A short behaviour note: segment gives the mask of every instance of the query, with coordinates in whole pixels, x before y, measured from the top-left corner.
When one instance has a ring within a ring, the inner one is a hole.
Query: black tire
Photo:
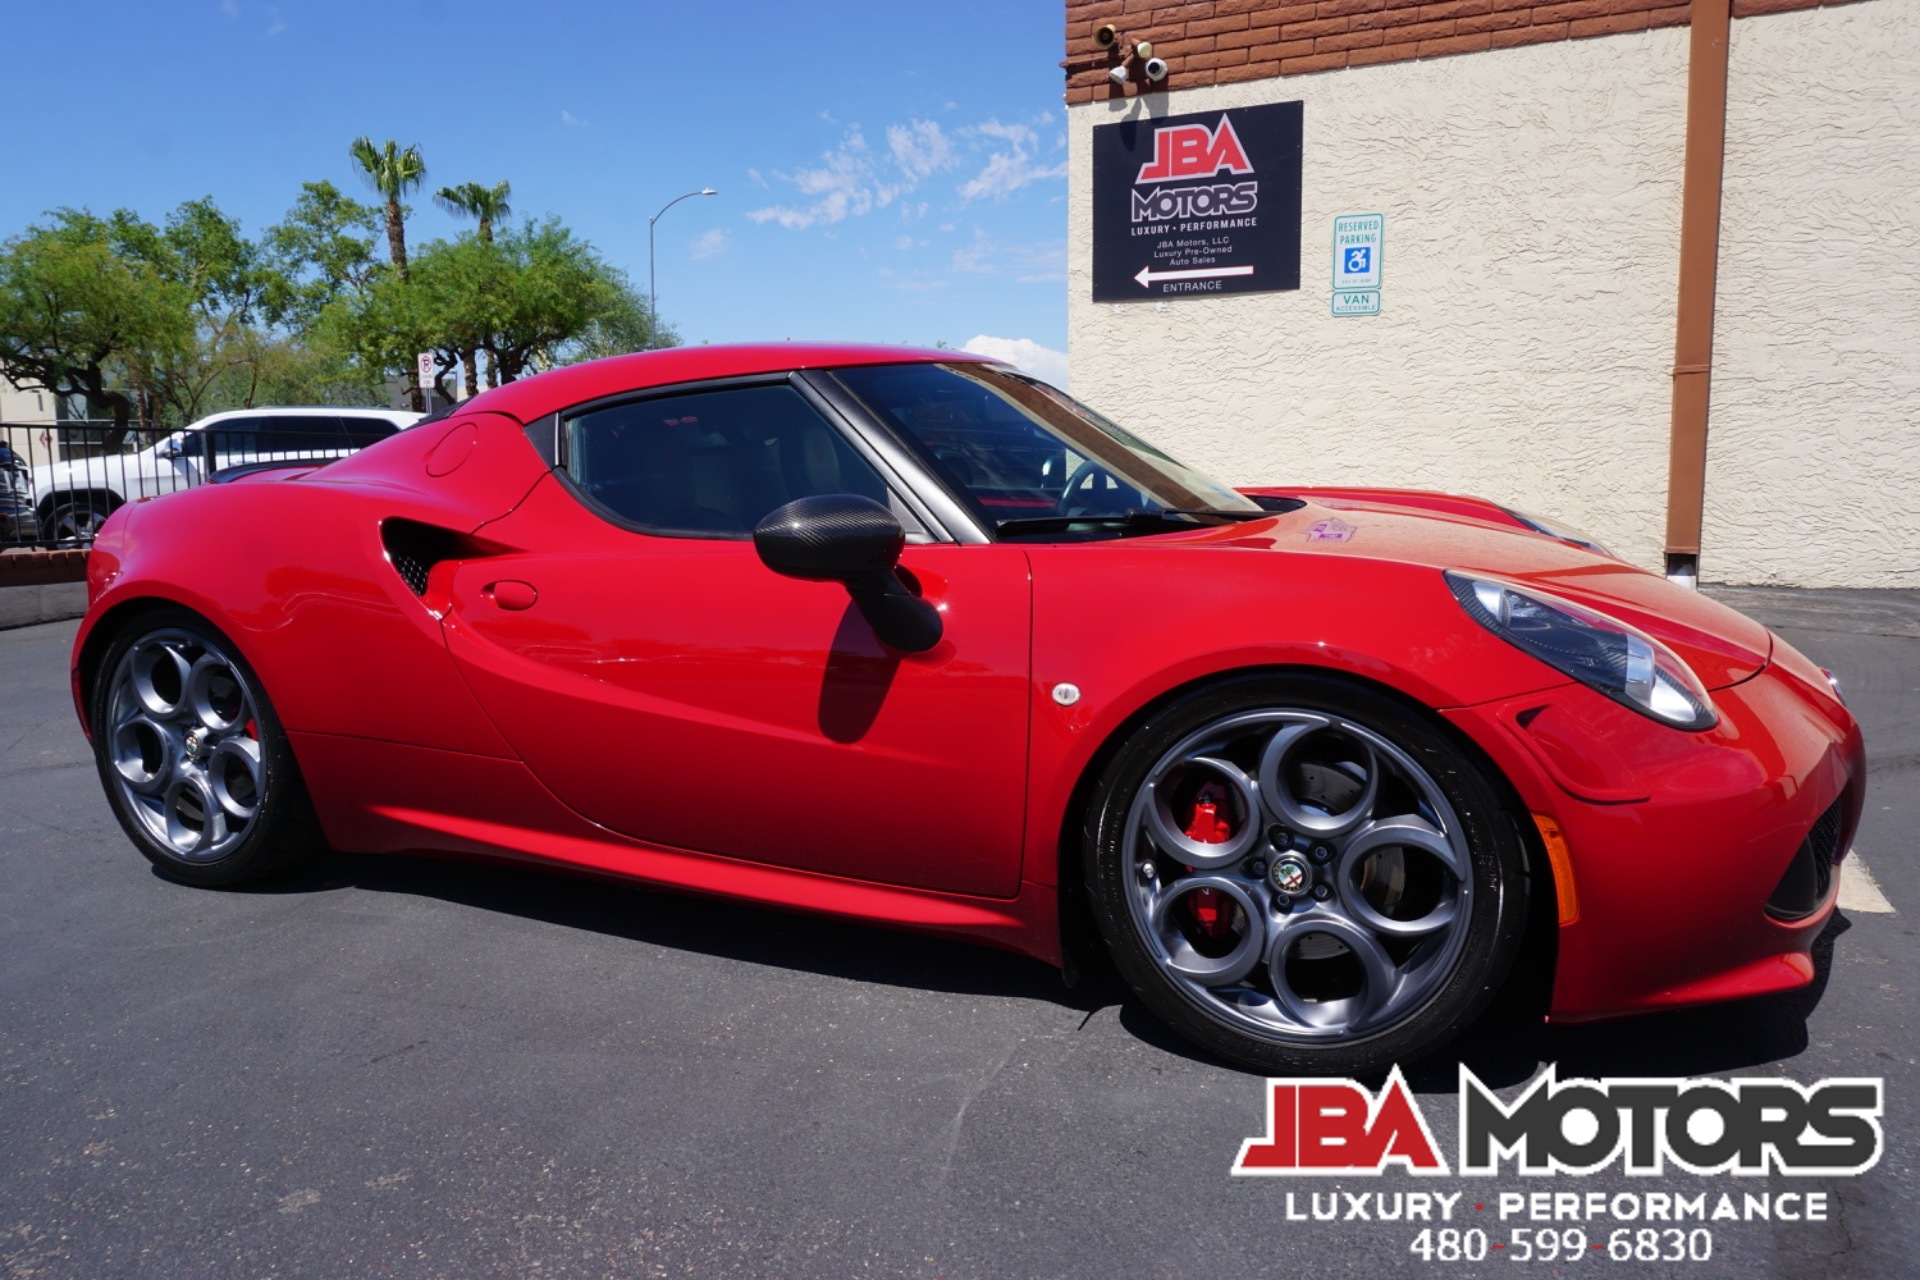
[[[42,537],[54,546],[66,548],[91,546],[100,525],[122,504],[110,495],[84,493],[50,504],[43,520]]]
[[[238,648],[200,615],[171,605],[139,614],[120,630],[102,656],[88,698],[97,768],[114,814],[139,851],[168,877],[203,888],[237,885],[281,874],[314,859],[326,849],[320,827],[282,726],[259,679]],[[170,700],[179,714],[158,715],[151,709]],[[209,728],[224,716],[234,722],[222,729]],[[209,708],[204,720],[193,709],[201,702]]]
[[[1122,977],[1147,1007],[1184,1037],[1227,1060],[1269,1074],[1371,1075],[1439,1050],[1472,1023],[1500,989],[1520,948],[1528,921],[1526,857],[1500,786],[1434,716],[1376,689],[1329,674],[1277,673],[1233,677],[1197,688],[1154,710],[1120,745],[1090,797],[1083,832],[1084,872],[1092,914]],[[1222,843],[1180,845],[1182,815],[1204,801],[1224,817],[1200,837]],[[1355,823],[1342,835],[1318,836],[1306,823]],[[1367,933],[1373,923],[1429,933]],[[1237,854],[1248,821],[1263,829]],[[1282,803],[1297,825],[1289,829],[1270,806]],[[1236,861],[1195,869],[1217,852]],[[1314,999],[1301,975],[1326,987]]]

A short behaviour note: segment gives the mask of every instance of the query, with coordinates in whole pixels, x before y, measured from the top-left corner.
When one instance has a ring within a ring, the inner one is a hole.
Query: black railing
[[[0,547],[68,548],[89,546],[100,524],[120,505],[201,485],[223,469],[262,462],[311,460],[325,463],[370,442],[348,423],[328,415],[253,418],[200,429],[119,428],[108,422],[0,423]]]

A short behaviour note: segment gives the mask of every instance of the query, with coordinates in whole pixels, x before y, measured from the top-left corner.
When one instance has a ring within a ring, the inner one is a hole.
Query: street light
[[[654,251],[654,225],[665,212],[681,200],[695,196],[710,196],[718,193],[714,188],[704,188],[699,190],[688,192],[671,200],[649,219],[649,303],[650,319],[649,348],[657,345],[658,322]]]

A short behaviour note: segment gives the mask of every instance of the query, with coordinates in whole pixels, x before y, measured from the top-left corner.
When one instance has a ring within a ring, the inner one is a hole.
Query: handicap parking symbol
[[[1350,275],[1368,273],[1371,268],[1371,247],[1349,247],[1345,252],[1343,272]]]

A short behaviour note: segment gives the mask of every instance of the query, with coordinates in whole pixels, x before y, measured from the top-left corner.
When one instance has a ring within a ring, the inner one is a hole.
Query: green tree
[[[440,188],[435,196],[435,203],[453,215],[476,218],[478,240],[485,245],[494,244],[493,227],[496,222],[503,222],[511,213],[511,187],[505,179],[490,188],[474,181]],[[472,395],[478,388],[475,348],[469,347],[459,352],[467,394]],[[489,358],[489,385],[499,386],[498,364]]]
[[[435,202],[452,215],[476,219],[478,239],[483,243],[493,244],[493,224],[504,221],[511,213],[511,189],[508,181],[503,180],[490,188],[474,181],[440,188],[435,195]]]
[[[365,180],[384,197],[385,222],[391,262],[402,285],[410,278],[405,239],[403,196],[419,187],[426,177],[426,167],[416,144],[402,148],[392,139],[377,147],[368,136],[363,135],[350,143],[350,156],[360,168]],[[426,404],[418,386],[409,380],[409,397],[414,411],[424,411]],[[398,367],[407,368],[407,361],[401,360]]]
[[[152,263],[119,251],[115,226],[82,210],[55,210],[49,223],[35,226],[0,247],[0,371],[21,387],[86,398],[92,412],[107,411],[121,433],[128,428],[137,406],[128,384],[138,385],[150,371],[192,347],[195,329],[192,290],[160,272]]]
[[[644,348],[647,336],[644,305],[621,274],[606,264],[590,245],[553,219],[498,232],[490,245],[473,234],[427,244],[417,252],[409,281],[390,275],[376,282],[360,304],[330,308],[329,336],[371,366],[406,368],[414,352],[434,351],[442,381],[459,364],[463,351],[487,349],[502,381],[593,355]]]
[[[392,139],[377,147],[368,136],[363,135],[350,143],[350,156],[360,168],[365,181],[383,196],[385,207],[385,223],[391,261],[403,281],[409,275],[409,267],[405,239],[403,196],[418,188],[426,177],[427,170],[417,144],[402,148]]]
[[[622,273],[608,266],[608,283],[611,289],[606,307],[578,339],[557,353],[560,364],[575,363],[680,344],[680,336],[669,326],[661,324],[656,332],[651,309],[644,294],[633,287]]]
[[[264,300],[269,320],[303,336],[313,329],[323,308],[341,298],[363,296],[380,271],[373,248],[380,224],[379,211],[347,197],[329,181],[303,183],[298,200],[282,222],[268,229],[262,237],[263,256],[278,277],[279,290]]]
[[[148,353],[133,369],[137,392],[144,400],[142,420],[188,422],[206,414],[213,389],[256,357],[263,336],[258,330],[265,299],[288,292],[286,282],[265,259],[259,247],[244,236],[237,221],[221,212],[210,196],[182,203],[159,229],[123,208],[108,220],[114,245],[124,257],[147,264],[160,278],[179,287],[189,300],[194,339],[183,346]]]

